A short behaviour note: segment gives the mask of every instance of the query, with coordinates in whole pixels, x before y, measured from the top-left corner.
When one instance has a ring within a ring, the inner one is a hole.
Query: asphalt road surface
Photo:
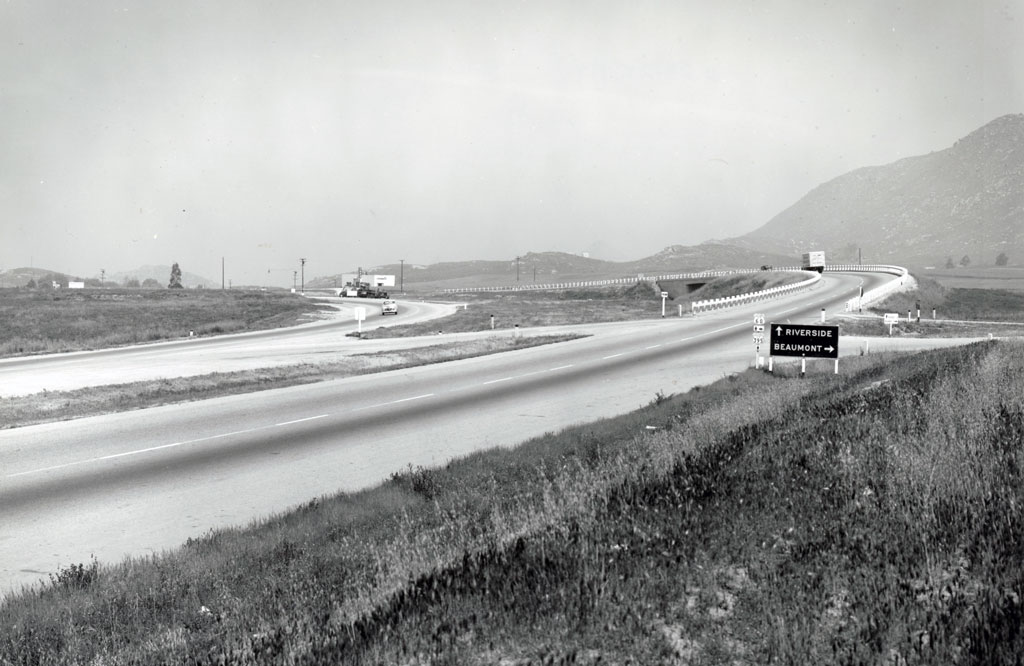
[[[516,443],[575,424],[624,413],[651,401],[657,392],[676,393],[746,368],[754,359],[751,329],[753,312],[764,312],[769,322],[815,323],[824,307],[838,313],[863,280],[868,288],[881,276],[826,274],[819,286],[800,295],[700,316],[574,327],[593,337],[472,359],[178,405],[0,431],[0,594],[44,578],[59,568],[96,558],[105,563],[156,553],[217,528],[242,525],[326,494],[369,487],[408,465],[437,465],[477,450]],[[283,344],[271,335],[212,342],[205,353],[206,373],[220,353],[230,364],[264,346]],[[113,370],[123,374],[154,363],[149,351],[127,350],[91,361],[86,377]],[[193,342],[167,346],[160,364],[179,359],[181,368],[192,367]],[[318,348],[304,334],[288,333],[291,347]],[[329,335],[329,345],[337,345],[338,329],[327,326],[311,335]]]

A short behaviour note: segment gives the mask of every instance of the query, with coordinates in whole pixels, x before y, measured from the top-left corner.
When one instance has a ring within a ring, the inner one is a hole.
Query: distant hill
[[[75,276],[69,276],[61,272],[38,268],[22,267],[0,271],[0,288],[15,287],[25,287],[31,280],[37,283],[42,279],[52,275],[61,275],[69,277],[73,280],[79,279]]]
[[[831,260],[856,260],[859,247],[865,261],[944,266],[949,257],[957,264],[966,255],[973,265],[993,265],[998,254],[1005,253],[1012,264],[1024,264],[1024,113],[1000,117],[939,152],[903,159],[891,164],[858,169],[823,184],[753,232],[724,242],[738,246],[796,255],[808,250],[823,249]]]
[[[150,278],[155,280],[165,287],[170,282],[171,265],[146,265],[130,271],[112,273],[107,276],[107,281],[122,284],[129,278],[136,278],[140,283]],[[202,276],[187,271],[182,269],[182,283],[185,288],[192,288],[200,286],[207,288],[221,288],[221,283],[212,281]]]
[[[62,277],[68,280],[85,282],[86,286],[97,287],[101,285],[98,277],[83,278],[72,273],[40,268],[22,267],[0,271],[0,288],[9,287],[24,287],[31,281],[38,283],[42,280],[58,279]],[[105,285],[122,284],[128,278],[137,278],[140,284],[148,278],[156,280],[160,285],[166,287],[169,282],[171,266],[144,266],[132,271],[110,273],[105,276]],[[208,288],[219,288],[221,285],[195,274],[183,271],[183,285],[187,288],[202,286]]]
[[[613,262],[560,252],[528,253],[518,258],[518,275],[516,257],[506,260],[481,260],[458,262],[443,262],[429,265],[391,264],[364,269],[367,274],[396,275],[396,285],[404,269],[404,282],[407,287],[436,287],[509,285],[517,283],[538,283],[625,277],[640,274],[692,272],[720,268],[757,268],[764,264],[777,265],[795,265],[800,258],[796,255],[787,257],[720,243],[706,243],[691,247],[674,245],[648,258],[625,262]],[[355,274],[354,270],[343,274],[317,277],[306,283],[311,289],[341,286]]]

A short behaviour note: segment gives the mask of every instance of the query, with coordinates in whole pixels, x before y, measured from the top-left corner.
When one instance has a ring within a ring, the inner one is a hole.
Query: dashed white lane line
[[[276,427],[285,426],[304,422],[324,418],[330,415],[326,414],[323,414],[321,415],[315,416],[298,419],[279,423],[275,424]]]
[[[483,385],[488,385],[503,382],[509,381],[513,379],[513,377],[504,377],[504,378],[492,380],[484,382],[483,381]]]
[[[659,348],[663,345],[660,344],[654,344],[656,345],[651,345],[644,348],[647,350],[649,350]]]
[[[62,469],[95,462],[100,462],[148,453],[208,441],[239,435],[247,434],[276,427],[292,425],[328,417],[329,413],[315,416],[253,428],[228,432],[190,440],[186,440],[150,447],[101,456],[20,472],[5,475],[5,479]]]
[[[94,462],[99,462],[163,450],[216,439],[255,432],[277,426],[269,425],[260,427],[229,432],[191,440],[187,440],[151,447],[102,456],[31,470],[5,475],[6,478],[11,478],[61,469]]]
[[[376,407],[395,404],[431,397],[435,395],[433,392],[428,394],[424,394],[401,399],[375,406]]]
[[[606,360],[619,357],[624,355],[624,351],[623,353],[620,353],[607,356],[603,357],[602,360]]]
[[[552,372],[573,367],[573,364],[569,364],[548,369],[548,372]]]

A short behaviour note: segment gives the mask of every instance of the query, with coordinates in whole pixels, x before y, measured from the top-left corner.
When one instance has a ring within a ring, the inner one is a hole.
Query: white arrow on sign
[[[777,327],[776,332],[777,334],[781,336],[783,331],[783,329],[780,324],[780,326]]]
[[[830,353],[831,353],[834,351],[834,347],[830,346],[823,348]]]

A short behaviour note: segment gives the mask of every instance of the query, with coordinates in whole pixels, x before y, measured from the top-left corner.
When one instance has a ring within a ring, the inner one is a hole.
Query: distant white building
[[[85,285],[84,281],[68,281],[68,289],[84,289]]]

